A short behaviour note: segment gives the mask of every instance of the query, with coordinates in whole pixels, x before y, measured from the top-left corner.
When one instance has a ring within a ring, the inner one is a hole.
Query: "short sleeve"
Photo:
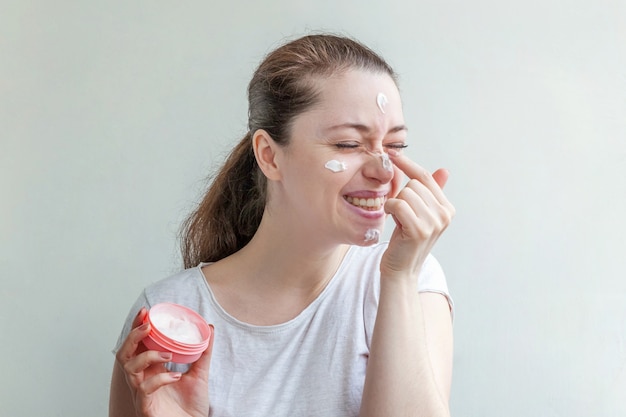
[[[430,254],[425,261],[420,272],[418,284],[418,292],[432,292],[441,294],[445,297],[449,305],[452,317],[454,317],[454,303],[449,291],[445,275],[440,264],[434,256]]]

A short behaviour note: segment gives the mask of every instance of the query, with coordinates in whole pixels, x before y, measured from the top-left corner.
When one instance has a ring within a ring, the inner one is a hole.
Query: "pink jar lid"
[[[146,347],[151,350],[163,351],[173,353],[172,362],[185,364],[195,362],[207,348],[212,334],[211,328],[206,322],[203,317],[194,311],[184,306],[172,303],[161,303],[153,306],[145,317],[144,322],[149,322],[151,327],[150,334],[142,341]]]

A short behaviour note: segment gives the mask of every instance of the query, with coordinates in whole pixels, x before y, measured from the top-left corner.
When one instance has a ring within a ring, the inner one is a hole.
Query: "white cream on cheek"
[[[193,322],[185,318],[179,318],[166,313],[158,313],[156,314],[150,315],[150,319],[154,326],[162,333],[170,338],[183,343],[193,344],[202,343],[203,339],[199,329]]]
[[[326,168],[335,173],[341,172],[346,170],[347,168],[346,164],[344,162],[336,160],[329,160],[331,161],[326,162],[325,167]]]

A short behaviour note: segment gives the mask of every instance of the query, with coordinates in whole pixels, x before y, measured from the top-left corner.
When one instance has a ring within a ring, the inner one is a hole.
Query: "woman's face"
[[[318,81],[321,92],[318,103],[308,111],[295,118],[292,126],[290,144],[279,151],[278,160],[281,177],[272,191],[272,208],[278,210],[285,220],[290,219],[298,230],[303,230],[310,239],[329,239],[334,242],[364,245],[376,243],[385,220],[384,203],[387,198],[397,195],[401,176],[400,171],[385,160],[388,149],[400,150],[406,145],[406,133],[399,92],[394,82],[388,75],[359,70],[352,70],[343,74]]]

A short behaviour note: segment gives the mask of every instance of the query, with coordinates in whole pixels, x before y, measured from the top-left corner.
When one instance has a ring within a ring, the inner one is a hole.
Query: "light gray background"
[[[626,416],[626,287],[624,245],[626,201],[626,4],[623,0],[517,1],[276,1],[272,2],[162,1],[0,1],[0,327],[0,416],[105,416],[113,346],[128,309],[143,286],[180,269],[176,237],[179,224],[203,191],[205,177],[244,132],[246,116],[245,88],[255,66],[269,50],[288,38],[318,29],[353,35],[383,54],[399,72],[412,145],[408,153],[431,170],[443,165],[452,171],[447,193],[458,209],[456,220],[434,251],[445,268],[456,303],[454,380],[451,407],[454,416],[501,417]]]

